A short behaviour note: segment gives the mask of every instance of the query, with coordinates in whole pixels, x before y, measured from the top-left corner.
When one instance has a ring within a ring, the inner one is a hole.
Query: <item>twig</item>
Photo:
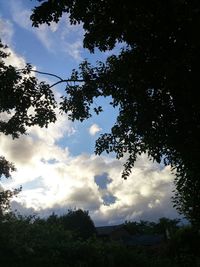
[[[70,79],[63,79],[57,75],[50,73],[40,71],[31,69],[29,71],[38,73],[44,75],[48,75],[56,78],[60,80],[60,81],[57,82],[51,85],[49,88],[51,88],[57,85],[58,84],[65,82],[67,83],[68,82],[84,82],[84,80],[82,80],[76,79],[78,80]],[[24,69],[18,69],[18,71],[24,71]]]
[[[70,82],[84,82],[84,80],[75,80],[71,79],[67,79],[65,80],[61,80],[51,85],[49,88],[51,88],[57,85],[58,84],[65,82],[67,83]]]
[[[61,81],[62,81],[64,80],[60,77],[54,74],[48,73],[47,72],[43,72],[31,69],[30,71],[35,72],[40,74],[52,76],[59,79]]]

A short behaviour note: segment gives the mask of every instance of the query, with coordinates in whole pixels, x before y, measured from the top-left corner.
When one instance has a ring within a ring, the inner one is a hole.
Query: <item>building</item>
[[[97,235],[97,237],[105,241],[119,241],[128,246],[155,246],[159,245],[165,241],[165,237],[164,235],[154,234],[142,234],[130,235],[127,230],[122,226],[124,225],[115,225],[113,226],[108,226],[96,227]]]

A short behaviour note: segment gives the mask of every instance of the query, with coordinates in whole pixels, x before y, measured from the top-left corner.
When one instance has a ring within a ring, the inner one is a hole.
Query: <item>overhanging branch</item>
[[[84,82],[84,80],[80,80],[76,79],[78,80],[70,79],[65,79],[61,80],[51,85],[49,88],[51,88],[61,83],[65,83],[64,82],[66,83],[71,82]]]
[[[59,81],[51,85],[49,88],[51,88],[61,83],[74,82],[84,82],[84,80],[82,79],[64,79],[57,75],[51,73],[45,72],[40,71],[32,69],[29,69],[30,72],[40,73],[39,74],[51,76],[56,78],[60,80]],[[26,69],[18,69],[18,71],[23,71]]]
[[[31,69],[31,70],[29,71],[34,72],[44,75],[52,76],[60,80],[61,81],[62,81],[64,80],[60,77],[54,74],[49,73],[45,72],[43,72],[36,70]]]

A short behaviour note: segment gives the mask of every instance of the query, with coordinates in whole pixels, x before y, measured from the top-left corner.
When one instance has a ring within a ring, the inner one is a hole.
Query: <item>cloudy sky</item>
[[[27,135],[15,140],[8,136],[0,135],[0,155],[4,155],[7,159],[15,163],[17,170],[13,175],[12,180],[2,180],[1,183],[4,188],[15,188],[21,185],[23,189],[19,196],[14,200],[12,206],[23,214],[35,213],[41,216],[47,216],[53,212],[63,214],[70,208],[81,208],[89,211],[96,225],[108,225],[122,223],[126,220],[155,220],[164,216],[177,219],[178,215],[172,206],[171,200],[173,185],[173,176],[170,172],[170,168],[150,162],[145,155],[139,157],[128,180],[122,180],[121,175],[124,160],[119,161],[115,159],[114,155],[95,156],[93,152],[96,138],[102,133],[107,132],[115,121],[117,111],[108,106],[109,100],[100,100],[104,106],[105,112],[99,116],[95,116],[83,123],[68,121],[67,117],[61,116],[58,112],[58,119],[56,123],[50,125],[48,129],[42,129],[38,127],[29,128]],[[96,60],[105,60],[109,53],[101,53],[97,50],[94,55],[90,55],[82,46],[84,32],[81,26],[70,26],[67,16],[63,17],[59,24],[53,24],[49,27],[43,25],[39,28],[32,28],[29,16],[36,1],[14,0],[0,0],[0,37],[10,48],[11,57],[6,62],[21,68],[26,62],[30,63],[38,70],[53,73],[65,78],[69,77],[71,70],[77,67],[80,62],[86,58],[94,64]],[[63,93],[64,85],[53,89],[57,98]],[[58,80],[47,77],[40,77],[39,78],[48,81],[51,85]],[[111,53],[117,53],[119,49],[114,49]]]

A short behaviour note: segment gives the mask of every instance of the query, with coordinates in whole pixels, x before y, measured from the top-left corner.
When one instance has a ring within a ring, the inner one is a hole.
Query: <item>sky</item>
[[[12,209],[17,211],[24,215],[35,214],[42,217],[49,216],[53,212],[59,215],[65,214],[70,209],[80,209],[88,210],[91,217],[96,225],[111,225],[131,221],[147,220],[154,221],[162,217],[178,218],[178,215],[171,202],[172,191],[174,187],[173,182],[174,177],[171,173],[169,166],[163,166],[149,160],[146,155],[139,156],[131,173],[127,180],[122,180],[121,175],[125,159],[117,160],[114,155],[103,154],[99,156],[94,155],[95,141],[102,133],[109,132],[116,119],[117,110],[108,105],[110,99],[99,99],[104,108],[104,112],[98,116],[94,115],[88,120],[82,123],[69,121],[67,116],[61,115],[56,111],[58,118],[56,124],[50,124],[48,128],[40,128],[35,126],[28,129],[28,134],[14,140],[10,136],[0,135],[0,154],[15,164],[17,171],[12,174],[12,179],[1,181],[1,187],[7,189],[22,186],[22,192],[12,202]],[[51,23],[50,27],[43,25],[38,28],[32,28],[30,19],[31,9],[38,3],[34,0],[0,0],[0,39],[9,46],[10,56],[6,64],[11,64],[19,68],[23,67],[26,63],[31,63],[34,68],[40,71],[52,73],[64,78],[69,78],[72,69],[77,68],[83,59],[88,59],[93,65],[97,60],[105,61],[108,55],[119,53],[119,48],[103,53],[96,51],[94,55],[82,47],[84,32],[81,25],[71,27],[67,15],[64,15],[58,24]],[[53,88],[57,100],[63,93],[65,89],[63,84]],[[46,80],[50,85],[58,81],[52,77],[39,75],[38,79]]]

